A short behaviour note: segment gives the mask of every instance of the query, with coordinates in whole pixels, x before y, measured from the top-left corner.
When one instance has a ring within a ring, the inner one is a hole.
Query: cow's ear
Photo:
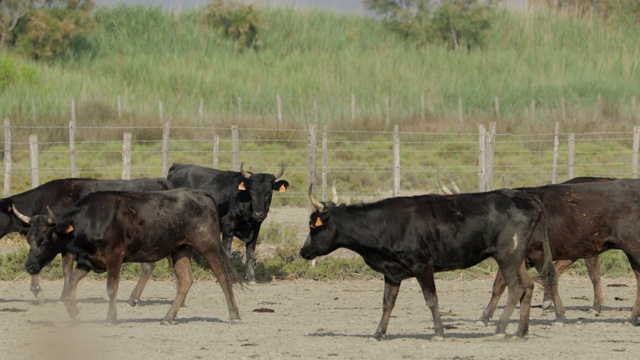
[[[73,232],[75,229],[76,228],[72,225],[74,224],[70,222],[66,224],[60,224],[60,227],[57,227],[59,232],[59,229],[62,229],[65,234],[69,234]]]
[[[10,199],[4,199],[0,200],[0,211],[8,213],[10,213],[12,208],[12,200]]]
[[[245,191],[246,189],[246,187],[244,181],[241,181],[239,185],[238,186],[238,190]]]
[[[314,229],[319,228],[325,225],[328,220],[328,218],[326,218],[323,220],[320,215],[318,215],[314,217],[316,218],[312,218],[310,222],[310,228]]]
[[[283,192],[285,192],[289,186],[289,183],[285,180],[281,180],[276,182],[275,181],[273,188],[274,191]]]

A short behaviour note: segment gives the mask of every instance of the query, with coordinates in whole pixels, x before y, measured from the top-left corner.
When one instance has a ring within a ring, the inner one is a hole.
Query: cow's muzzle
[[[41,269],[41,268],[38,264],[34,263],[27,262],[25,265],[25,270],[31,275],[35,275],[40,273]]]

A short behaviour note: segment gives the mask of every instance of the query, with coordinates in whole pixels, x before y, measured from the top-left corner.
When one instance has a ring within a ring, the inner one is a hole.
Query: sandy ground
[[[106,282],[84,279],[77,288],[80,313],[75,321],[70,320],[63,305],[53,301],[59,294],[61,281],[44,282],[43,287],[48,300],[44,305],[35,305],[27,281],[0,283],[0,358],[5,359],[223,359],[503,359],[634,359],[640,350],[640,328],[623,324],[635,297],[635,285],[632,278],[604,279],[605,309],[599,317],[586,312],[591,304],[591,288],[587,278],[562,277],[561,294],[567,307],[567,322],[564,326],[553,325],[553,314],[540,310],[541,292],[536,286],[529,335],[523,340],[499,340],[493,337],[495,327],[478,328],[473,325],[489,298],[492,280],[440,280],[436,282],[446,338],[443,342],[429,341],[433,336],[433,322],[415,280],[404,281],[385,340],[377,342],[370,339],[380,318],[383,282],[379,280],[327,281],[298,280],[263,283],[235,292],[242,319],[240,323],[230,325],[222,291],[214,281],[201,281],[194,284],[187,298],[187,306],[179,311],[177,325],[161,325],[160,320],[168,309],[175,290],[172,281],[151,281],[140,304],[135,309],[124,303],[135,283],[124,280],[120,286],[118,309],[119,325],[104,324],[107,307]],[[517,327],[515,315],[507,333],[513,333]]]

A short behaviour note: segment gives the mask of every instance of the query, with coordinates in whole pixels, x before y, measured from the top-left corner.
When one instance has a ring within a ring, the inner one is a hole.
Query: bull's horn
[[[453,195],[454,193],[448,188],[442,184],[440,177],[440,172],[438,168],[437,173],[437,181],[440,187],[442,192],[446,195]]]
[[[457,194],[460,194],[461,192],[459,188],[455,182],[451,177],[446,169],[445,170],[445,174],[447,177],[453,189],[453,192]]]
[[[15,215],[22,221],[28,224],[30,223],[31,217],[25,215],[20,212],[14,205],[12,208]]]
[[[247,179],[251,177],[251,174],[247,172],[243,169],[243,163],[241,163],[240,172],[246,179],[247,177]]]
[[[313,185],[310,185],[309,188],[309,199],[311,203],[316,209],[321,211],[324,209],[324,205],[318,201],[312,191],[313,187]]]
[[[331,187],[332,193],[332,202],[337,205],[338,203],[338,195],[335,183],[335,179],[332,184],[332,189]]]
[[[54,224],[55,222],[55,215],[53,211],[47,205],[47,210],[49,215],[49,219],[47,221],[48,224]]]
[[[274,174],[275,178],[277,179],[281,177],[284,173],[284,165],[285,164],[281,163],[281,167],[279,172],[276,174]]]

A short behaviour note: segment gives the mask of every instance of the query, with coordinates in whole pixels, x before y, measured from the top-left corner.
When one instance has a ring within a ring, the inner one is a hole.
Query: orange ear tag
[[[318,217],[314,225],[317,227],[319,227],[323,225],[323,223],[319,217]]]
[[[247,189],[246,188],[244,182],[241,182],[238,187],[238,189],[243,191]]]
[[[66,232],[67,234],[72,232],[74,229],[75,228],[71,225],[68,225],[67,229],[66,227]]]
[[[282,184],[279,189],[278,191],[281,192],[285,192],[286,190],[286,186],[283,184]]]

